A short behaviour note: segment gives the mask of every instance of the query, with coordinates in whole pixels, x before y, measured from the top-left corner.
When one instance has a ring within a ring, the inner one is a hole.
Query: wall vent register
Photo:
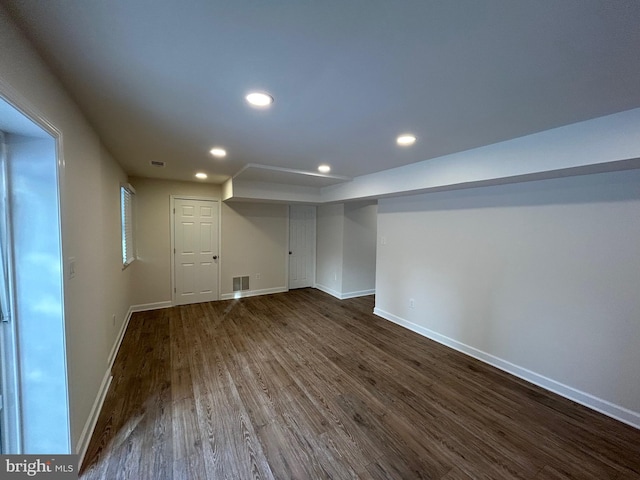
[[[249,290],[249,276],[245,276],[241,277],[233,277],[233,292],[248,290]]]

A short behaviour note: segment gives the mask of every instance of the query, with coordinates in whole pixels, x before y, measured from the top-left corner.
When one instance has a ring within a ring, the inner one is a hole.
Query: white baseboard
[[[368,290],[356,291],[344,293],[341,295],[341,299],[347,299],[360,297],[365,296],[374,295],[375,293],[375,289],[372,289]]]
[[[148,311],[172,307],[173,305],[171,301],[161,301],[163,302],[158,302],[143,304],[134,305],[129,308],[131,313],[139,312]]]
[[[378,308],[374,308],[374,314],[442,344],[454,349],[543,388],[636,428],[640,429],[640,413],[628,409],[556,381],[500,358],[445,336]]]
[[[111,370],[111,366],[109,366],[101,383],[98,393],[91,410],[89,417],[86,422],[80,437],[77,443],[75,451],[79,456],[79,463],[78,468],[80,468],[83,462],[100,413],[108,390],[112,380]]]
[[[120,329],[120,330],[113,345],[107,361],[109,372],[113,366],[114,361],[123,339],[133,312],[132,307],[130,307]]]
[[[315,284],[314,287],[315,288],[335,297],[341,300],[353,298],[375,294],[375,289],[342,293],[332,289],[324,285],[320,284]]]
[[[221,300],[228,300],[256,296],[287,292],[289,289],[286,287],[276,287],[272,288],[256,290],[248,290],[222,294],[220,297]]]
[[[336,298],[341,299],[341,293],[326,286],[321,284],[316,283],[313,287]]]

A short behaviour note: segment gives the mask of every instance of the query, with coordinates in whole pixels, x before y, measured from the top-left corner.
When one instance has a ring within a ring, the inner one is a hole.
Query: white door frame
[[[217,287],[218,289],[217,296],[220,300],[221,271],[222,269],[222,254],[221,231],[221,199],[216,197],[208,197],[181,195],[170,195],[170,208],[169,212],[170,218],[170,252],[171,278],[171,299],[172,307],[176,305],[175,263],[175,217],[174,212],[176,199],[186,200],[207,201],[212,201],[217,202],[218,236],[218,244],[219,254]]]
[[[9,317],[6,322],[4,318],[0,319],[0,364],[0,454],[21,454],[23,449],[22,439],[23,433],[22,429],[21,400],[19,395],[20,387],[19,383],[20,375],[20,358],[18,354],[18,335],[14,312],[16,312],[13,279],[14,264],[13,245],[11,231],[10,210],[9,201],[0,210],[0,214],[5,225],[5,238],[0,241],[7,244],[0,247],[7,249],[0,253],[4,258],[0,261],[5,263],[6,277],[2,279],[0,287],[6,290],[4,294],[7,304],[2,305],[2,314]],[[8,168],[5,152],[0,152],[0,177],[2,181],[0,187],[8,201],[9,195]],[[0,133],[0,141],[4,144],[4,133]]]
[[[286,291],[290,291],[289,284],[289,274],[290,256],[288,253],[290,250],[290,226],[291,204],[287,205],[286,228],[286,245],[284,254],[285,260],[285,281]]]
[[[315,208],[314,215],[314,219],[315,223],[314,227],[313,246],[313,253],[312,257],[313,267],[313,271],[312,275],[313,279],[311,287],[315,288],[316,284],[317,264],[317,205],[313,204],[288,204],[287,227],[287,239],[286,272],[286,280],[287,290],[290,290],[290,265],[291,257],[288,253],[291,249],[291,211],[292,207],[301,206],[307,206]]]

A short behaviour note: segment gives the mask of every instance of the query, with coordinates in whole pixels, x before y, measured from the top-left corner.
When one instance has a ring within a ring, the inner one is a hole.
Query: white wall
[[[264,293],[286,290],[286,263],[288,233],[287,228],[288,222],[287,205],[244,203],[222,204],[221,209],[220,283],[221,299],[228,298],[232,293],[232,277],[250,275],[250,293]],[[171,262],[170,195],[182,195],[199,197],[221,198],[221,186],[207,183],[173,181],[131,177],[130,182],[136,190],[136,247],[138,258],[132,265],[134,286],[133,305],[150,307],[156,304],[166,304],[171,301]]]
[[[129,180],[136,190],[134,219],[137,259],[132,265],[134,288],[132,300],[133,305],[140,306],[145,305],[149,306],[163,302],[171,302],[171,256],[170,201],[171,195],[179,195],[215,198],[220,198],[220,186],[206,183],[172,181],[133,177]]]
[[[387,243],[378,245],[376,283],[376,313],[407,326],[630,423],[640,426],[640,295],[640,170],[601,174],[380,200],[377,235]],[[410,308],[410,298],[415,300],[415,308]]]
[[[237,201],[250,201],[257,202],[262,201],[292,203],[298,203],[313,204],[322,201],[319,187],[312,187],[263,182],[245,181],[234,179],[230,179],[223,184],[224,200],[232,198]]]
[[[317,230],[316,257],[316,287],[339,298],[342,292],[343,245],[344,229],[344,204],[332,204],[330,205],[318,205],[317,210],[317,221],[316,226]]]
[[[344,256],[343,269],[343,279],[342,292],[343,296],[354,296],[359,294],[372,293],[375,289],[376,252],[377,218],[377,202],[366,201],[368,202],[353,202],[344,204],[344,231],[343,252]]]
[[[262,294],[287,291],[288,233],[288,206],[279,204],[258,204],[241,202],[222,205],[221,285],[221,298],[233,298],[232,277],[250,275],[250,290],[242,295]]]
[[[76,257],[76,277],[65,281],[64,291],[72,446],[76,447],[91,416],[92,408],[107,373],[109,354],[129,308],[130,271],[121,269],[120,248],[119,183],[127,180],[124,172],[103,148],[100,141],[75,105],[29,44],[8,18],[6,12],[0,7],[0,93],[30,115],[40,117],[61,133],[61,158],[64,162],[61,197],[63,258]],[[116,325],[112,324],[112,315],[116,315]]]
[[[339,298],[346,298],[373,293],[375,288],[377,203],[369,201],[341,204],[319,205],[317,212],[317,251],[316,284],[318,288]]]

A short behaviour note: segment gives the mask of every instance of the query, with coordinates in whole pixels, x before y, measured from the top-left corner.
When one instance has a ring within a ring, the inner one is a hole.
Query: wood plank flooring
[[[186,306],[134,314],[114,366],[114,377],[84,462],[80,479],[213,479],[431,479],[454,480],[483,479],[557,479],[640,480],[640,431],[545,391],[373,315],[373,296],[340,301],[312,288],[274,295]]]

